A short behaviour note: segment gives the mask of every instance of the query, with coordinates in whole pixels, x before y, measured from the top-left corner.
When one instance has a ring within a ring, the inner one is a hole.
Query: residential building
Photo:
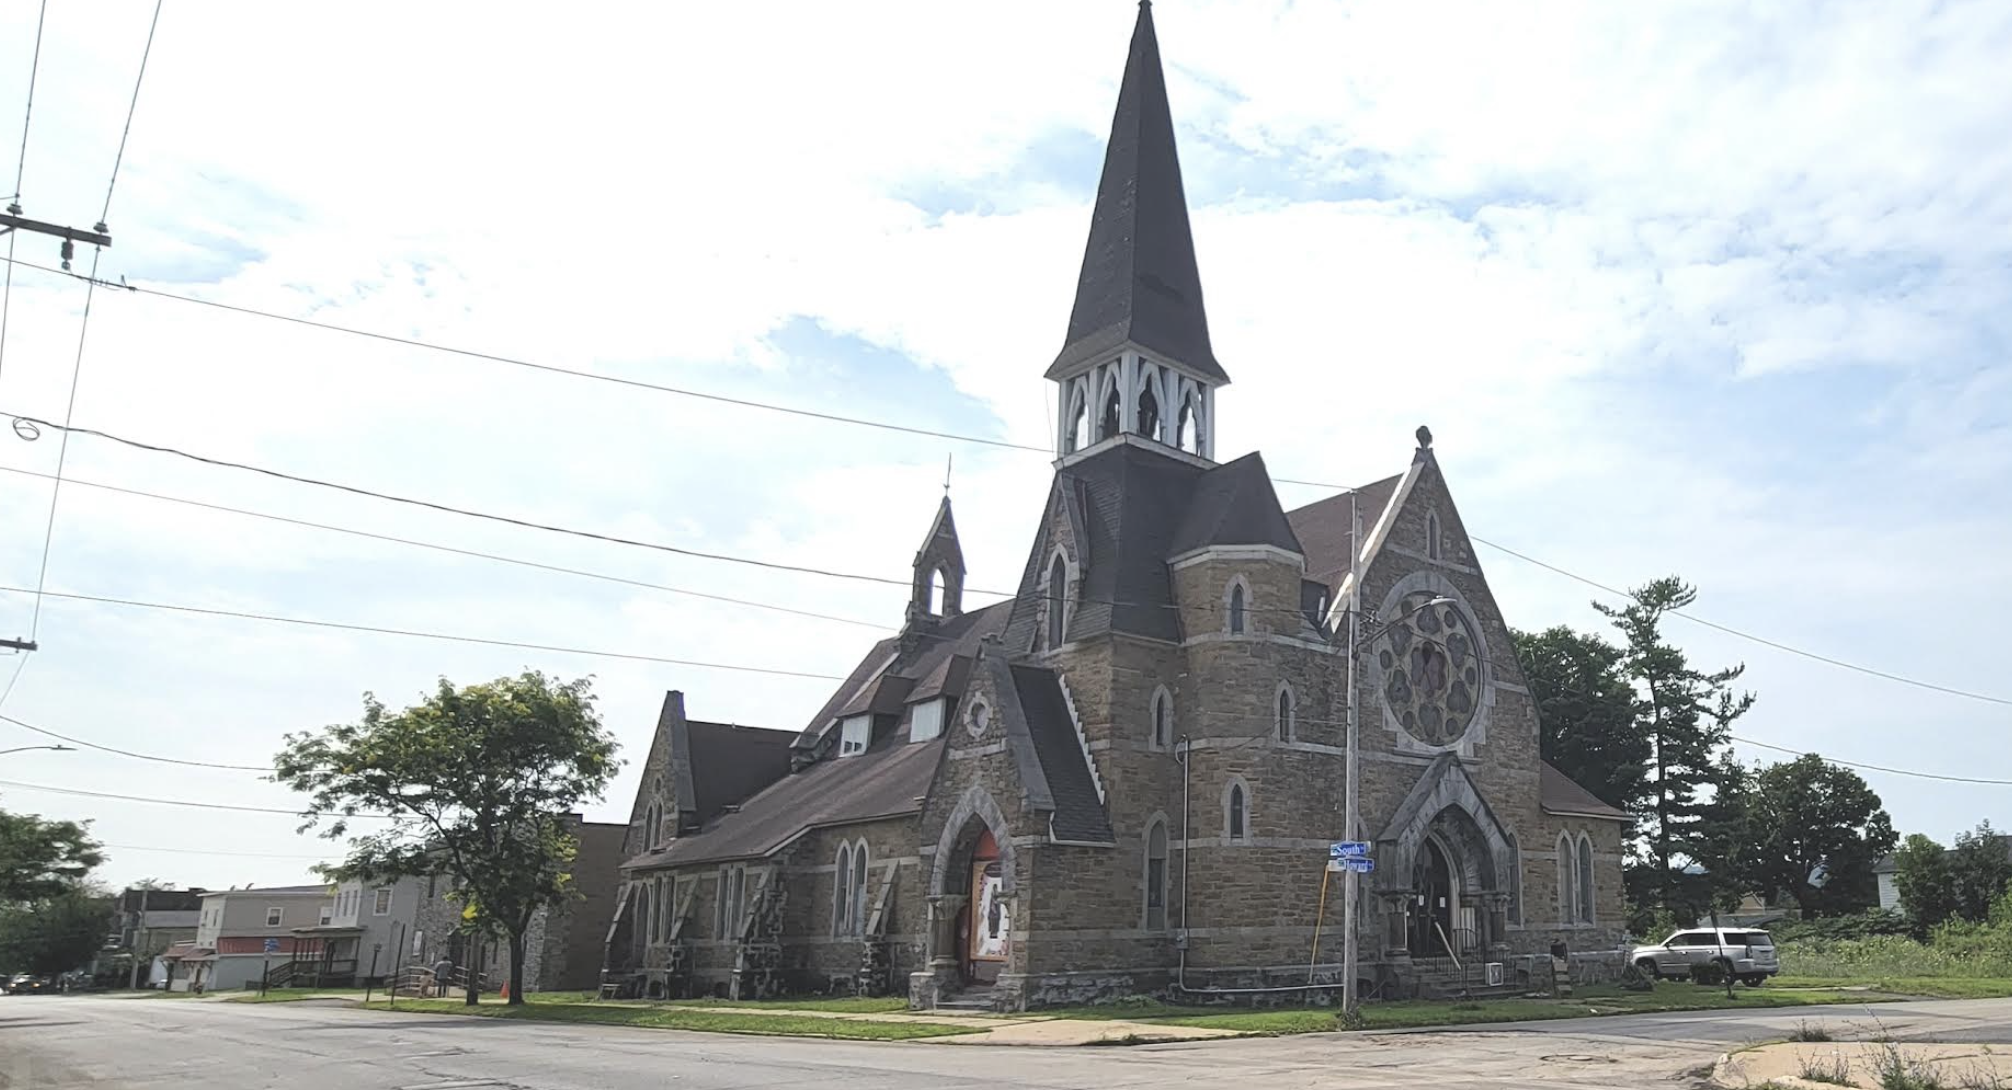
[[[632,811],[626,890],[609,933],[610,972],[651,992],[904,991],[917,1008],[952,1003],[1014,1009],[1148,992],[1220,999],[1341,983],[1341,888],[1322,873],[1353,809],[1374,864],[1354,905],[1365,994],[1413,995],[1460,966],[1492,965],[1508,984],[1549,971],[1548,950],[1564,942],[1583,976],[1620,964],[1624,815],[1540,759],[1538,719],[1510,635],[1425,427],[1401,473],[1288,511],[1260,455],[1218,459],[1218,394],[1230,377],[1213,352],[1151,9],[1140,4],[1065,338],[1045,373],[1055,395],[1055,466],[1014,596],[967,612],[964,557],[947,497],[922,540],[901,632],[871,647],[789,746],[790,770],[745,758],[773,748],[768,736],[728,747],[668,697]],[[1359,789],[1350,791],[1346,720],[1359,707]],[[1351,384],[1343,366],[1332,391],[1345,407]]]
[[[571,869],[574,896],[562,904],[538,911],[526,935],[525,992],[591,990],[599,985],[607,926],[621,886],[620,868],[628,824],[587,822],[581,814],[573,813],[563,819],[579,843]],[[509,978],[510,961],[507,942],[485,941],[478,947],[459,927],[460,904],[449,896],[452,880],[445,876],[422,881],[417,909],[405,947],[409,965],[429,968],[443,956],[463,970],[476,965],[488,988],[500,988]]]
[[[326,925],[332,921],[333,899],[328,885],[233,889],[202,893],[195,938],[187,945],[178,944],[163,955],[170,968],[169,985],[173,990],[233,990],[257,985],[269,969],[292,962],[296,953],[296,927]]]
[[[192,943],[196,936],[200,913],[201,889],[175,890],[127,888],[116,901],[112,945],[131,960],[127,964],[127,982],[140,987],[158,987],[166,981],[166,964],[160,956],[176,944]]]
[[[1873,869],[1877,881],[1878,904],[1881,909],[1897,912],[1904,911],[1897,883],[1898,867],[1896,856],[1889,854],[1877,861]],[[2012,858],[2012,834],[2000,834],[1993,837],[2008,858]],[[1954,849],[1945,847],[1944,854]]]

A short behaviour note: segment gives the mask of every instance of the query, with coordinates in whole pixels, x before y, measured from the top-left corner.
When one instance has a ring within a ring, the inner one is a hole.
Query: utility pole
[[[1351,498],[1352,517],[1348,615],[1346,685],[1346,724],[1344,841],[1359,841],[1358,768],[1358,703],[1356,665],[1358,650],[1361,585],[1360,557],[1363,548],[1359,495]],[[1359,875],[1350,867],[1343,875],[1343,930],[1344,1015],[1353,1015],[1360,999],[1357,994],[1358,926],[1356,911],[1359,892]]]
[[[146,931],[146,917],[148,901],[151,890],[143,888],[135,931],[136,937],[133,946],[133,964],[129,981],[129,989],[137,990],[142,958],[147,950]]]
[[[0,236],[18,229],[63,239],[61,251],[62,267],[67,272],[75,255],[75,243],[84,242],[107,249],[113,244],[105,222],[96,223],[91,231],[26,218],[22,216],[23,209],[17,200],[8,205],[5,213],[0,215]]]

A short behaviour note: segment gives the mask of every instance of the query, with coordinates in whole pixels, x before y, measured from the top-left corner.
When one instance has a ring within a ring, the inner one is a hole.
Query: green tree
[[[1540,756],[1609,805],[1634,813],[1646,801],[1653,748],[1638,719],[1637,694],[1624,670],[1624,652],[1596,634],[1580,633],[1561,625],[1539,633],[1512,631],[1519,664],[1538,711]]]
[[[1948,854],[1953,916],[1967,921],[1982,922],[1988,918],[1991,906],[2012,882],[2012,855],[2008,855],[2008,838],[1994,829],[1987,819],[1970,831],[1958,835],[1954,846]]]
[[[38,816],[0,811],[0,903],[48,900],[74,885],[104,860],[99,844],[88,836],[88,823],[44,820]]]
[[[1896,845],[1897,836],[1876,792],[1856,773],[1810,754],[1759,769],[1744,802],[1745,858],[1741,869],[1758,892],[1792,896],[1806,918],[1854,912],[1878,901],[1873,865]]]
[[[1956,886],[1950,857],[1942,845],[1922,834],[1909,834],[1894,854],[1896,867],[1895,881],[1903,912],[1918,936],[1925,936],[1929,929],[1953,917],[1957,910]]]
[[[52,976],[82,967],[104,946],[112,925],[112,900],[74,883],[46,897],[12,903],[0,908],[0,961],[19,971]]]
[[[320,826],[328,839],[349,835],[353,824],[380,813],[385,823],[354,839],[347,860],[331,869],[332,876],[379,880],[411,875],[445,874],[455,888],[447,895],[461,904],[465,931],[506,939],[511,954],[510,1003],[522,1003],[525,936],[537,911],[572,897],[571,865],[578,843],[565,827],[564,816],[602,794],[618,767],[616,741],[601,727],[588,678],[558,684],[539,672],[458,688],[443,678],[434,693],[415,706],[393,713],[367,693],[362,721],[286,737],[287,746],[275,759],[275,779],[309,795],[307,827]],[[472,973],[468,1001],[476,1000]]]
[[[1686,654],[1665,639],[1660,626],[1665,615],[1694,603],[1698,592],[1675,576],[1659,579],[1631,591],[1632,601],[1622,609],[1593,603],[1625,637],[1624,667],[1637,692],[1637,723],[1651,745],[1650,779],[1646,795],[1635,811],[1638,820],[1637,867],[1644,871],[1630,886],[1655,904],[1693,915],[1713,901],[1714,891],[1693,865],[1710,847],[1702,842],[1715,783],[1723,773],[1717,759],[1727,744],[1730,724],[1750,709],[1755,699],[1751,693],[1734,694],[1729,686],[1743,674],[1743,665],[1710,672],[1692,667]]]

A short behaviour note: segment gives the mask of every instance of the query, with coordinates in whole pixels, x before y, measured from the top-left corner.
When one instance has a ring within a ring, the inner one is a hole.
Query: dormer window
[[[946,700],[936,699],[916,704],[911,708],[910,729],[910,742],[928,741],[937,737],[942,733]]]
[[[841,721],[841,734],[839,752],[839,757],[849,757],[865,752],[871,742],[871,715],[858,715]]]

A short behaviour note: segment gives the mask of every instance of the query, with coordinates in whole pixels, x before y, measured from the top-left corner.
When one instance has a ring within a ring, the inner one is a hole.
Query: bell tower
[[[952,514],[951,501],[946,494],[914,560],[912,594],[907,613],[908,627],[924,621],[946,620],[961,615],[961,596],[965,573],[965,566]]]
[[[1045,375],[1058,386],[1057,458],[1065,460],[1123,434],[1136,436],[1212,461],[1214,457],[1214,390],[1230,381],[1212,352],[1165,84],[1149,0],[1141,1],[1120,90],[1065,344]]]

